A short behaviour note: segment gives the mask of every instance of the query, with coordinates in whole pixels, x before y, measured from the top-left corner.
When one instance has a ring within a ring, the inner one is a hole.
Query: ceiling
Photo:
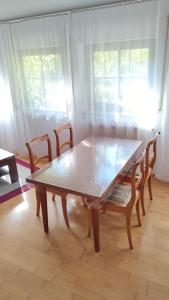
[[[108,1],[100,0],[60,0],[62,1],[56,0],[26,0],[28,1],[22,0],[0,0],[0,20],[6,20],[35,15],[48,13],[58,11],[68,10],[77,8],[81,8],[86,7],[115,2],[118,0],[106,0]]]

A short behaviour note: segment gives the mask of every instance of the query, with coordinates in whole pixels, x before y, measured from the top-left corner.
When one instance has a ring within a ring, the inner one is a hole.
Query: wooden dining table
[[[55,159],[27,178],[26,181],[35,185],[36,195],[40,200],[42,212],[43,224],[45,233],[48,233],[47,189],[53,190],[55,193],[72,194],[87,198],[88,202],[91,203],[90,207],[91,211],[95,252],[99,252],[100,250],[99,210],[101,202],[111,190],[113,186],[118,180],[119,175],[123,170],[127,168],[141,155],[142,147],[142,142],[138,140],[90,136],[79,143],[59,157]]]

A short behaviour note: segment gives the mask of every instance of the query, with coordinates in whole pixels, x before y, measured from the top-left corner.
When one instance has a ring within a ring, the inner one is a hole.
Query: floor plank
[[[145,194],[146,206],[146,216],[142,218],[142,227],[135,226],[137,222],[135,212],[132,217],[134,250],[129,250],[126,234],[124,216],[108,213],[100,216],[101,224],[101,253],[94,253],[93,239],[87,239],[87,221],[86,212],[79,197],[68,196],[68,210],[71,229],[66,228],[63,217],[60,198],[57,196],[54,204],[51,199],[51,194],[48,194],[49,220],[49,234],[44,234],[41,217],[37,218],[35,214],[36,208],[35,193],[34,188],[0,205],[0,300],[16,300],[54,300],[91,300],[98,299],[113,300],[142,300],[146,299],[153,300],[159,299],[164,300],[169,299],[169,241],[168,237],[169,229],[169,184],[153,179],[153,201],[149,200],[147,189]]]

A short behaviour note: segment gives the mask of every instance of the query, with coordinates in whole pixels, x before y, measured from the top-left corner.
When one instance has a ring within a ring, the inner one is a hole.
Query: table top
[[[14,154],[0,148],[0,161],[1,161],[5,160],[14,156]]]
[[[122,171],[141,148],[142,142],[137,140],[111,138],[89,137],[82,141],[71,149],[58,158],[57,158],[27,178],[28,182],[45,186],[48,188],[55,188],[59,191],[85,196],[89,196],[91,198],[100,198],[105,194],[117,178],[118,174]]]

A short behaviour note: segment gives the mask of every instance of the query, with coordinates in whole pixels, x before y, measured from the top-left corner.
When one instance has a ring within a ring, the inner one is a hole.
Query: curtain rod
[[[7,19],[5,20],[1,20],[0,23],[1,24],[13,23],[20,22],[28,20],[38,19],[46,17],[54,16],[58,15],[62,15],[66,14],[79,12],[83,11],[87,11],[104,8],[116,6],[121,6],[119,5],[138,3],[144,2],[159,1],[157,0],[116,0],[116,1],[109,3],[111,2],[108,2],[102,5],[100,4],[93,6],[89,6],[81,8],[76,8],[67,10],[63,10],[51,12],[44,14],[40,14],[29,16],[22,17],[18,18]]]

